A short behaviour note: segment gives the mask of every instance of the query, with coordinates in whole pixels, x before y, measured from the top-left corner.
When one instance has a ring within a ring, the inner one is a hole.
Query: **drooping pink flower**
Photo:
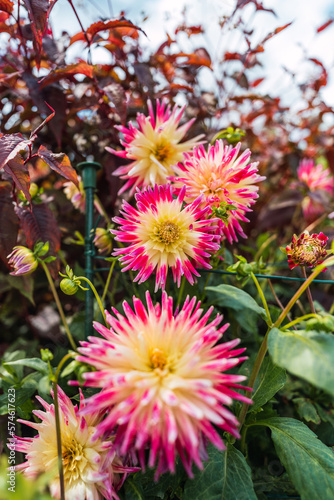
[[[150,449],[148,464],[151,468],[157,463],[156,477],[168,470],[175,472],[175,458],[178,453],[188,473],[192,477],[192,462],[203,469],[202,460],[206,458],[205,446],[208,439],[218,448],[225,449],[224,443],[215,427],[227,432],[238,438],[238,419],[225,407],[232,404],[234,399],[251,402],[233,389],[246,388],[237,384],[246,377],[224,373],[229,369],[237,365],[246,358],[240,356],[244,348],[233,349],[240,343],[238,339],[218,344],[229,324],[218,327],[223,317],[219,315],[209,322],[213,307],[204,314],[196,297],[186,299],[180,311],[173,311],[173,299],[163,292],[162,301],[154,306],[148,291],[146,297],[147,307],[137,298],[133,298],[134,312],[127,302],[123,303],[124,315],[113,309],[115,317],[107,312],[106,317],[111,329],[95,322],[94,327],[105,338],[90,337],[88,342],[81,342],[79,361],[92,365],[97,371],[83,374],[86,386],[101,388],[100,392],[88,399],[85,412],[91,408],[107,412],[106,417],[97,427],[98,436],[107,436],[112,429],[117,428],[114,444],[121,455],[133,449],[137,452],[141,466],[145,468],[145,450]]]
[[[308,231],[304,231],[299,238],[294,234],[290,245],[286,247],[288,259],[289,268],[292,269],[298,266],[306,266],[312,268],[323,262],[327,255],[327,251],[325,249],[328,239],[321,231],[319,234],[314,233],[311,236]]]
[[[303,159],[300,164],[297,170],[298,179],[303,183],[306,188],[305,196],[302,202],[302,208],[304,216],[307,222],[312,222],[325,213],[326,208],[334,195],[334,177],[329,169],[320,164],[315,165],[313,159]]]
[[[175,106],[172,110],[165,100],[161,102],[156,100],[156,114],[150,101],[148,101],[149,117],[139,112],[137,118],[138,129],[129,123],[127,128],[123,126],[117,126],[118,130],[123,133],[124,138],[120,143],[125,147],[125,151],[117,151],[107,146],[106,150],[120,157],[133,160],[130,164],[119,167],[113,174],[128,180],[120,190],[119,194],[130,188],[130,194],[134,194],[136,189],[157,184],[165,184],[172,173],[171,166],[181,160],[184,152],[189,152],[195,146],[201,143],[202,134],[185,142],[181,142],[194,121],[193,119],[178,127],[186,106],[179,108]]]
[[[185,153],[183,161],[172,167],[176,175],[171,178],[178,189],[186,186],[185,202],[191,202],[201,194],[205,197],[201,206],[207,206],[213,209],[222,209],[227,217],[219,222],[219,233],[228,239],[231,244],[233,240],[237,241],[237,233],[243,237],[247,237],[240,224],[241,221],[245,222],[249,221],[245,216],[258,197],[258,188],[257,183],[266,179],[258,174],[258,162],[248,163],[251,153],[246,149],[238,158],[241,142],[234,147],[225,145],[222,140],[217,140],[214,146],[209,146],[207,152],[202,145],[194,149],[192,154]],[[227,205],[233,205],[234,209],[223,210]]]
[[[116,492],[124,482],[127,473],[138,470],[138,468],[125,467],[115,451],[111,437],[106,440],[95,438],[96,426],[102,419],[103,413],[92,409],[83,416],[78,413],[86,407],[80,390],[80,407],[74,406],[71,401],[58,386],[58,395],[62,445],[65,494],[66,500],[86,500],[119,499]],[[46,411],[36,410],[32,411],[42,422],[38,423],[22,420],[17,421],[28,425],[39,432],[34,438],[15,437],[15,451],[25,453],[27,461],[17,466],[16,470],[23,471],[27,477],[34,478],[44,472],[50,473],[50,490],[53,498],[60,498],[60,486],[59,481],[55,415],[54,404],[50,405],[37,395],[38,400]]]
[[[120,225],[120,230],[110,230],[116,236],[115,240],[128,244],[128,246],[116,249],[112,255],[116,256],[123,255],[119,260],[124,265],[123,272],[129,270],[139,271],[135,279],[141,283],[149,278],[152,273],[156,272],[156,291],[160,288],[164,289],[169,268],[172,272],[174,281],[179,285],[183,274],[192,285],[195,281],[194,276],[201,276],[194,267],[211,268],[208,260],[212,253],[219,249],[219,244],[215,241],[215,237],[212,233],[217,229],[215,225],[218,219],[206,220],[205,216],[209,210],[209,207],[199,208],[203,200],[202,195],[184,208],[182,207],[185,192],[185,188],[181,190],[177,198],[173,199],[173,188],[169,185],[156,186],[136,193],[137,208],[133,207],[124,200],[121,213],[125,218],[113,217],[114,222]]]
[[[64,183],[64,192],[67,198],[72,202],[73,206],[81,212],[85,214],[85,207],[86,197],[84,189],[83,182],[81,176],[78,176],[79,186],[78,188],[72,181],[68,181]]]
[[[25,275],[31,274],[38,266],[38,262],[35,255],[33,251],[26,247],[22,246],[15,246],[12,251],[8,256],[8,264],[15,269],[9,274],[16,276]]]

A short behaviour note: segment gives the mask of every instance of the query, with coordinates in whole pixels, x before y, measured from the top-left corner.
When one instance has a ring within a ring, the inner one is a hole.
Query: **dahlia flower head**
[[[288,259],[289,268],[292,269],[298,266],[314,267],[323,262],[327,255],[327,251],[325,249],[328,239],[321,231],[319,234],[314,233],[311,236],[308,231],[304,231],[299,238],[295,235],[293,236],[291,244],[286,248]]]
[[[220,248],[216,237],[213,233],[217,230],[218,219],[205,219],[210,207],[199,208],[203,203],[203,195],[199,197],[183,208],[183,202],[186,188],[181,189],[177,197],[173,199],[173,188],[169,185],[156,186],[152,188],[148,187],[142,191],[138,190],[135,196],[137,209],[130,205],[127,201],[123,200],[121,213],[125,218],[113,217],[112,221],[119,225],[119,229],[110,229],[112,233],[116,235],[115,239],[129,245],[115,250],[112,255],[117,256],[123,256],[119,260],[124,266],[122,272],[130,270],[139,271],[134,281],[145,282],[154,271],[156,273],[155,292],[160,288],[164,289],[167,277],[168,269],[171,269],[174,281],[179,288],[182,275],[193,285],[196,277],[200,276],[195,267],[212,268],[207,259]]]
[[[229,369],[237,365],[247,358],[239,356],[244,352],[244,348],[235,348],[239,343],[238,339],[218,344],[229,324],[218,327],[223,317],[218,314],[215,319],[209,320],[213,307],[204,314],[196,297],[186,299],[181,309],[173,310],[173,299],[163,292],[161,302],[153,305],[149,292],[146,292],[146,306],[139,298],[133,297],[133,310],[125,300],[123,304],[124,315],[113,308],[114,315],[105,312],[110,329],[95,321],[94,328],[105,338],[89,337],[88,342],[82,342],[77,360],[93,366],[97,371],[83,374],[86,386],[101,388],[100,392],[88,398],[83,414],[92,408],[106,413],[105,419],[98,424],[96,437],[107,436],[116,429],[114,444],[118,453],[123,456],[132,450],[137,454],[141,467],[145,469],[146,449],[150,450],[148,461],[149,467],[154,467],[157,461],[156,478],[165,471],[175,472],[175,457],[179,455],[189,476],[192,477],[192,462],[202,469],[202,460],[207,459],[206,444],[209,440],[219,449],[225,449],[224,443],[214,426],[238,438],[238,419],[225,407],[232,404],[234,399],[250,403],[249,399],[234,390],[239,389],[252,390],[238,384],[246,377],[224,373]]]
[[[306,186],[307,192],[302,202],[302,208],[305,219],[309,222],[312,222],[325,212],[325,206],[330,202],[334,195],[334,178],[329,168],[325,167],[321,164],[315,165],[313,159],[303,159],[300,164],[297,170],[298,179]]]
[[[218,233],[222,238],[226,238],[229,242],[238,241],[238,235],[247,238],[239,222],[249,222],[245,214],[251,211],[250,207],[255,203],[258,196],[258,183],[266,178],[258,174],[258,162],[248,163],[251,153],[247,148],[238,158],[241,142],[234,147],[224,144],[223,140],[217,140],[214,145],[209,145],[207,150],[201,145],[193,150],[192,154],[184,153],[183,161],[172,167],[175,175],[170,178],[177,190],[181,190],[186,185],[186,191],[185,202],[190,203],[200,195],[204,195],[201,207],[210,207],[209,216],[213,209],[217,208],[222,204],[233,205],[234,209],[229,210],[226,223],[221,220],[218,225]]]
[[[104,498],[108,500],[120,500],[116,492],[122,485],[128,473],[139,470],[138,468],[125,467],[120,458],[116,455],[111,436],[106,440],[95,438],[96,426],[102,419],[102,413],[92,409],[83,416],[78,413],[84,410],[85,406],[83,395],[80,390],[80,407],[74,406],[71,401],[58,386],[58,399],[61,431],[65,494],[66,500],[100,500]],[[41,473],[46,472],[52,475],[50,486],[51,495],[55,498],[60,498],[60,486],[59,481],[55,413],[54,404],[50,405],[37,395],[38,400],[46,411],[34,410],[33,413],[43,422],[39,423],[18,419],[18,421],[37,430],[38,434],[34,438],[15,437],[15,451],[25,453],[27,461],[17,466],[15,470],[22,471],[29,478],[33,479]]]
[[[121,143],[126,150],[118,151],[107,146],[106,150],[122,158],[133,160],[128,164],[120,167],[112,174],[127,180],[119,192],[120,194],[129,189],[132,196],[137,187],[142,188],[166,183],[168,178],[173,172],[171,166],[182,160],[183,153],[191,151],[194,146],[201,144],[204,135],[199,135],[185,142],[181,142],[195,119],[189,121],[179,126],[185,107],[175,106],[172,110],[167,100],[156,100],[156,114],[151,101],[148,101],[148,107],[149,117],[139,112],[137,116],[137,128],[128,122],[128,128],[124,126],[115,126],[123,134],[124,138]]]

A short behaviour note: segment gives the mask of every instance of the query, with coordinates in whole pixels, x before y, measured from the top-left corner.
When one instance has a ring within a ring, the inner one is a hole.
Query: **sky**
[[[298,74],[300,80],[310,77],[317,67],[312,63],[304,63],[304,53],[322,61],[330,70],[328,87],[322,93],[327,103],[334,106],[334,23],[318,35],[315,30],[334,15],[334,0],[317,0],[316,7],[314,0],[263,0],[264,7],[275,10],[277,17],[268,12],[261,12],[254,16],[254,6],[245,6],[244,11],[249,23],[249,28],[255,29],[255,39],[260,40],[275,28],[292,22],[291,26],[274,37],[266,43],[265,52],[259,57],[264,66],[264,70],[259,70],[258,77],[267,76],[266,80],[258,87],[258,91],[278,94],[282,97],[283,103],[289,104],[295,99],[289,75],[283,70],[283,66]],[[204,38],[202,35],[182,40],[189,50],[202,46],[208,47],[211,54],[218,54],[225,50],[232,51],[240,51],[240,40],[236,33],[222,36],[217,25],[217,18],[230,15],[235,5],[235,0],[143,0],[139,2],[135,0],[76,0],[75,4],[83,24],[87,26],[99,17],[110,18],[119,17],[121,11],[125,12],[126,18],[143,28],[148,37],[142,42],[155,50],[164,41],[166,33],[172,34],[182,17],[182,12],[186,6],[188,24],[201,24],[208,29]],[[80,29],[68,3],[63,0],[58,0],[51,14],[54,30],[66,30],[72,35]],[[206,68],[202,73],[202,84],[209,91],[212,85],[212,76]],[[97,58],[107,57],[102,48]]]

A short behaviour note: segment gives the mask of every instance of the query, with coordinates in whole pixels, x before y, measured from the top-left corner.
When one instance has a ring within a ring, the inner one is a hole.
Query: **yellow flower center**
[[[168,159],[172,154],[172,149],[169,143],[162,143],[157,145],[153,153],[156,159],[161,163],[162,163]]]
[[[81,461],[86,459],[83,446],[75,440],[73,440],[68,444],[67,444],[64,452],[63,453],[63,459],[64,475],[68,474],[72,476],[79,476],[80,472],[79,470]]]
[[[167,359],[165,353],[161,350],[155,347],[152,351],[151,356],[151,360],[152,368],[155,369],[159,368],[158,369],[162,370],[166,367],[167,361]]]
[[[155,229],[154,232],[158,240],[166,245],[172,244],[180,238],[180,230],[179,226],[172,222],[168,221],[160,223]]]

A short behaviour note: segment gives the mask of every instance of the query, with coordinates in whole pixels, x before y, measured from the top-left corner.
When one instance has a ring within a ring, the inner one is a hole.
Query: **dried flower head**
[[[204,314],[197,299],[188,297],[179,311],[173,311],[173,299],[164,292],[161,304],[153,305],[148,291],[146,297],[147,307],[137,298],[133,298],[134,312],[127,302],[123,302],[124,316],[113,308],[115,317],[107,313],[107,319],[111,329],[94,322],[94,328],[105,338],[90,337],[89,342],[81,342],[79,361],[92,365],[97,371],[83,374],[86,385],[101,388],[101,392],[88,399],[85,412],[91,408],[107,412],[107,416],[97,427],[98,436],[108,435],[110,431],[116,427],[115,445],[122,455],[134,448],[137,452],[141,466],[145,468],[145,449],[150,449],[148,464],[151,468],[158,462],[156,477],[168,470],[175,472],[175,456],[179,455],[189,475],[192,476],[192,462],[203,469],[202,459],[206,459],[205,445],[207,439],[220,449],[225,449],[224,444],[214,425],[238,438],[238,419],[225,407],[232,404],[233,399],[250,402],[247,398],[233,389],[246,388],[237,384],[246,377],[224,373],[229,369],[237,365],[246,358],[240,356],[244,348],[233,349],[240,343],[238,339],[218,344],[229,325],[218,326],[223,318],[219,315],[209,322],[213,307]]]
[[[120,225],[120,229],[110,231],[116,235],[116,240],[130,245],[115,250],[113,256],[123,255],[119,260],[125,265],[122,271],[133,270],[139,272],[135,279],[140,283],[148,279],[152,273],[156,272],[156,291],[160,288],[164,288],[167,277],[168,269],[172,270],[174,281],[179,285],[183,274],[192,285],[195,281],[194,276],[200,276],[195,267],[212,268],[208,261],[211,254],[219,249],[219,244],[215,242],[216,237],[212,234],[217,229],[215,225],[218,219],[206,220],[205,216],[210,207],[198,208],[203,200],[201,196],[183,209],[183,200],[185,192],[185,188],[181,191],[177,198],[173,199],[173,188],[169,185],[156,186],[136,193],[137,210],[124,200],[121,213],[125,218],[116,217],[112,220]]]
[[[286,248],[288,259],[289,268],[292,269],[298,266],[314,267],[323,262],[327,255],[327,251],[325,249],[327,243],[328,237],[322,233],[310,235],[308,231],[304,231],[299,238],[295,235],[293,236],[291,244]]]
[[[61,430],[65,493],[66,500],[82,500],[91,499],[98,500],[105,498],[109,500],[118,499],[116,492],[124,482],[125,474],[139,469],[125,467],[120,458],[116,455],[111,439],[105,440],[95,439],[96,425],[101,421],[102,413],[94,411],[85,414],[85,416],[79,415],[79,409],[83,410],[85,406],[82,394],[80,390],[80,409],[73,405],[71,401],[62,390],[58,387],[59,409]],[[23,471],[26,476],[32,478],[43,472],[49,472],[52,476],[50,488],[53,497],[60,498],[60,490],[57,460],[57,448],[55,414],[54,405],[46,403],[42,398],[36,397],[46,411],[34,410],[33,412],[42,422],[38,423],[22,420],[17,420],[37,430],[39,434],[32,438],[15,437],[15,451],[25,453],[27,461],[16,467],[17,470]]]
[[[127,181],[118,193],[121,193],[129,189],[132,195],[136,189],[157,184],[165,184],[172,173],[171,166],[181,160],[183,153],[191,151],[193,147],[201,143],[202,134],[185,142],[181,142],[195,119],[190,120],[183,125],[179,126],[185,107],[179,108],[175,106],[172,110],[165,100],[161,102],[156,100],[156,114],[150,101],[148,101],[149,116],[139,113],[137,117],[138,129],[129,123],[127,128],[123,126],[116,127],[125,137],[121,142],[125,149],[124,151],[117,151],[111,148],[105,148],[110,152],[123,158],[134,160],[129,164],[119,167],[114,173]]]
[[[227,238],[229,242],[237,241],[237,233],[243,237],[247,237],[240,225],[240,221],[249,222],[244,215],[252,209],[248,208],[253,205],[258,197],[258,188],[257,183],[265,179],[258,174],[258,162],[248,163],[251,154],[250,150],[246,150],[238,157],[241,145],[239,142],[235,147],[225,146],[223,140],[217,140],[214,146],[209,146],[207,152],[202,145],[194,149],[193,154],[185,154],[182,163],[178,163],[173,169],[176,175],[171,178],[178,189],[186,185],[186,202],[191,202],[200,195],[205,195],[201,206],[208,206],[212,209],[223,209],[224,216],[219,225],[219,234]]]

